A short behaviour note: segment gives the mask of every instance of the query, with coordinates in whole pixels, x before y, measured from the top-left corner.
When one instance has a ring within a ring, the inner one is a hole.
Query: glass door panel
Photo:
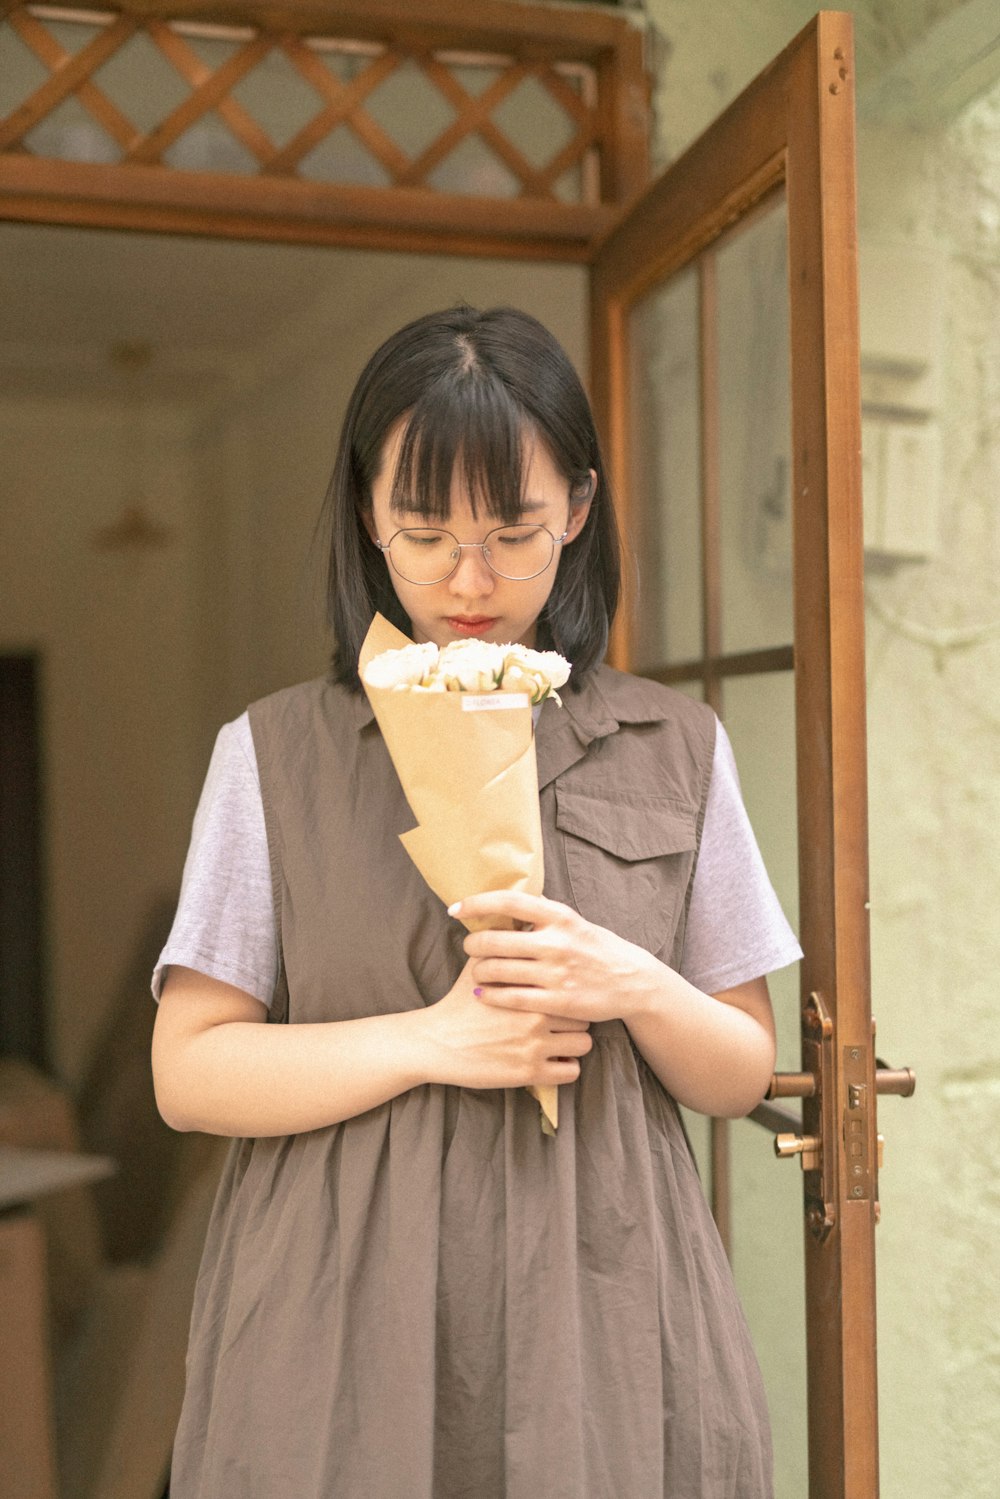
[[[630,489],[628,505],[630,540],[638,567],[639,584],[634,604],[634,645],[637,670],[648,671],[701,656],[701,535],[700,531],[701,439],[699,388],[699,294],[697,273],[691,268],[654,288],[631,308],[629,336],[629,392]]]
[[[715,254],[716,333],[718,357],[718,451],[721,591],[723,602],[721,646],[724,655],[789,644],[793,639],[791,489],[790,369],[786,200],[783,193],[729,235]]]

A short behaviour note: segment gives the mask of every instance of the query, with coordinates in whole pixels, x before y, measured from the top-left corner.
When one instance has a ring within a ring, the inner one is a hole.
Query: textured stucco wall
[[[860,235],[926,245],[940,253],[946,314],[942,366],[941,547],[936,557],[868,578],[868,672],[874,1002],[884,1051],[917,1068],[921,1084],[913,1104],[884,1104],[881,1123],[888,1140],[879,1244],[880,1325],[885,1494],[995,1496],[1000,1468],[1000,1184],[994,1144],[1000,1135],[1000,1047],[995,976],[1000,964],[1000,924],[996,915],[1000,850],[1000,340],[1000,95],[998,88],[941,131],[925,135],[867,128],[860,135]]]
[[[859,228],[863,240],[928,246],[941,256],[940,294],[946,307],[941,390],[941,547],[935,557],[867,577],[873,995],[881,1055],[918,1070],[918,1093],[912,1101],[883,1100],[879,1122],[887,1141],[878,1245],[882,1499],[994,1499],[1000,1465],[1000,1181],[995,1158],[1000,1129],[1000,1046],[995,977],[1000,961],[1000,925],[996,914],[1000,852],[1000,399],[1000,88],[932,131],[881,127],[875,114],[859,133]],[[674,158],[812,15],[817,6],[792,0],[720,0],[707,27],[703,8],[680,0],[649,0],[646,9],[661,38],[656,155],[662,164]],[[854,8],[859,80],[864,89],[957,4],[870,0]],[[737,1271],[750,1311],[783,1293],[771,1265],[737,1254]],[[755,1329],[765,1368],[782,1347],[780,1305],[769,1330],[765,1313]],[[794,1441],[780,1499],[802,1499],[794,1481]]]

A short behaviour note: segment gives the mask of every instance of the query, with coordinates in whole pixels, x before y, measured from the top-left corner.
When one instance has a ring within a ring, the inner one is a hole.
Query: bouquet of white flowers
[[[363,679],[366,688],[429,692],[465,692],[483,694],[500,691],[527,695],[534,706],[550,696],[561,702],[555,689],[569,679],[569,663],[555,652],[539,652],[520,645],[500,644],[475,640],[459,640],[440,648],[430,643],[405,645],[383,651],[365,665]]]
[[[557,692],[569,677],[569,663],[556,653],[472,640],[458,641],[439,649],[432,644],[415,644],[378,614],[364,642],[359,663],[361,678],[418,827],[401,835],[402,843],[429,886],[447,905],[474,894],[507,888],[541,895],[544,876],[538,788],[531,707]],[[557,1088],[531,1089],[542,1105],[542,1128],[551,1134],[557,1123]]]

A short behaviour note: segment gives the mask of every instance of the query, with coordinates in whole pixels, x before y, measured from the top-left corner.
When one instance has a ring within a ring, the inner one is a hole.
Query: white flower
[[[364,683],[374,688],[398,691],[488,693],[498,690],[526,693],[534,705],[551,695],[560,701],[555,689],[564,684],[570,673],[569,663],[555,652],[538,652],[519,645],[501,644],[471,639],[452,642],[440,650],[432,643],[416,644],[383,652],[369,663],[363,674]]]
[[[433,672],[438,660],[438,648],[432,643],[422,643],[389,650],[381,653],[370,661],[363,674],[363,680],[372,687],[385,689],[408,688],[426,685]]]
[[[484,693],[495,691],[504,667],[506,648],[487,641],[463,640],[450,643],[441,650],[436,674],[445,681],[448,690]]]
[[[553,651],[540,652],[519,645],[507,646],[500,687],[505,691],[527,692],[533,704],[539,704],[549,695],[561,702],[556,689],[568,680],[571,668],[565,658]]]

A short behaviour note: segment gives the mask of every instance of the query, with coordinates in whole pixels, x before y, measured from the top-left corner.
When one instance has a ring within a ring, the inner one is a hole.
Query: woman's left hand
[[[465,951],[474,960],[472,971],[477,995],[485,1003],[507,1008],[527,1010],[591,1023],[611,1019],[626,1019],[645,1008],[663,975],[662,964],[647,951],[584,919],[569,907],[543,897],[508,891],[474,895],[449,908],[449,914],[474,923],[514,921],[528,925],[516,930],[489,928],[468,933],[464,943]]]

